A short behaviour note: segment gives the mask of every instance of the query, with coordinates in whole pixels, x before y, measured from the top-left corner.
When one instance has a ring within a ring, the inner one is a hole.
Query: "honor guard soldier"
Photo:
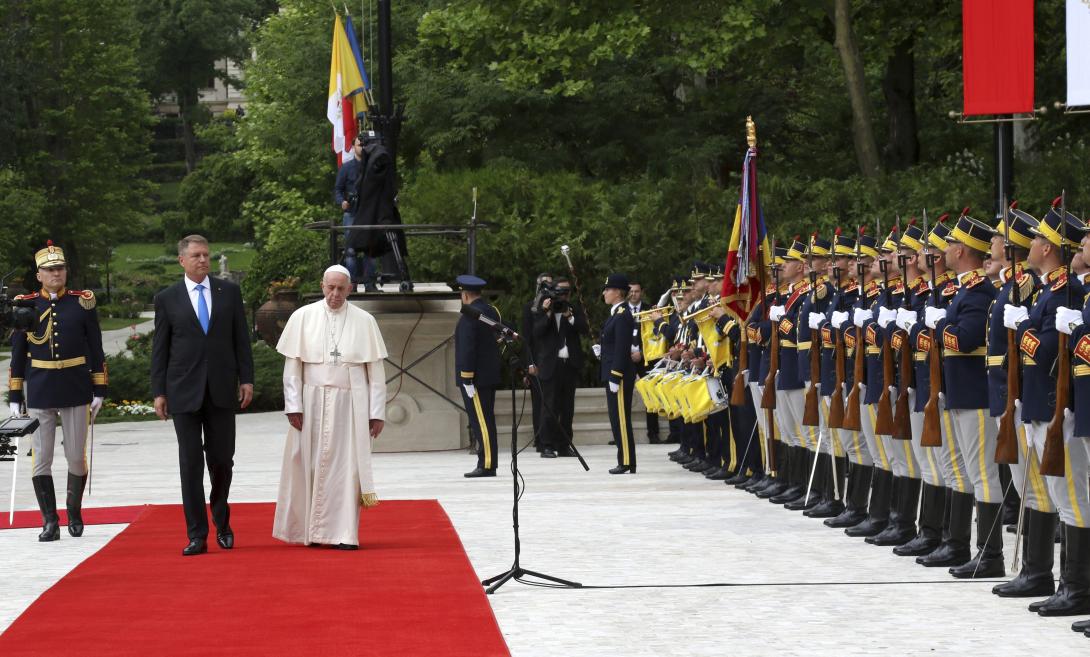
[[[605,303],[610,306],[610,312],[600,331],[600,343],[595,350],[601,359],[600,372],[601,381],[605,385],[608,410],[613,437],[617,444],[617,466],[608,470],[612,474],[636,473],[635,445],[631,422],[631,406],[635,377],[635,365],[631,358],[633,333],[635,329],[634,318],[624,301],[629,291],[627,275],[615,273],[609,275],[604,285],[602,296]]]
[[[495,477],[498,455],[498,448],[494,410],[495,392],[500,382],[500,356],[496,336],[490,328],[474,317],[463,314],[457,324],[455,334],[457,381],[478,447],[477,467],[463,476],[468,478]],[[500,319],[499,312],[482,298],[481,293],[487,281],[472,275],[457,276],[456,282],[461,292],[462,304],[469,306],[481,315],[498,323]]]
[[[768,444],[769,429],[767,422],[767,413],[759,407],[761,399],[761,381],[760,374],[763,369],[767,376],[768,364],[768,348],[767,338],[763,333],[765,307],[774,300],[776,289],[774,284],[770,282],[766,287],[763,300],[757,302],[745,322],[746,339],[742,346],[747,350],[747,362],[748,368],[743,375],[747,390],[747,398],[751,411],[755,417],[758,444],[762,461],[762,474],[740,485],[742,490],[758,495],[770,487],[777,487],[781,493],[787,486],[780,487],[780,481],[767,466],[768,462]],[[766,267],[765,281],[773,281],[770,269]],[[773,263],[778,265],[783,263],[774,255]]]
[[[917,387],[916,373],[921,368],[926,369],[926,354],[921,353],[919,360],[910,336],[918,318],[922,315],[930,294],[928,279],[923,274],[922,252],[927,237],[913,218],[905,228],[898,242],[898,264],[905,286],[901,307],[896,310],[896,330],[892,336],[892,344],[899,367],[900,385],[897,398],[897,419],[903,423],[902,413],[907,413],[909,425],[908,443],[922,480],[922,493],[919,504],[918,531],[905,542],[896,546],[892,551],[899,556],[924,556],[941,544],[947,495],[942,467],[941,447],[923,446],[921,442],[924,414],[914,410],[921,394]]]
[[[950,568],[950,573],[956,578],[1001,577],[1005,575],[1001,520],[1003,493],[995,460],[997,425],[985,417],[985,409],[989,408],[987,388],[980,383],[987,379],[986,344],[988,312],[997,291],[984,274],[983,261],[990,250],[993,229],[964,214],[958,220],[946,239],[945,262],[958,278],[957,291],[945,308],[930,307],[925,310],[924,322],[942,342],[945,407],[949,413],[953,436],[964,459],[968,476],[972,483],[976,509],[977,556],[963,565]]]
[[[1062,307],[1058,309],[1056,321],[1057,331],[1070,331],[1073,348],[1072,386],[1075,411],[1074,428],[1074,437],[1065,447],[1071,451],[1069,478],[1081,477],[1084,482],[1087,477],[1087,464],[1090,457],[1090,294],[1087,294],[1081,311]],[[1087,613],[1087,607],[1090,602],[1090,531],[1084,527],[1065,526],[1067,559],[1062,577],[1068,598],[1072,603],[1069,608],[1073,610],[1081,609],[1081,613]],[[1072,629],[1090,635],[1090,619],[1073,623]],[[1084,260],[1090,255],[1090,232],[1081,241],[1081,254]],[[1079,454],[1081,448],[1085,454]]]
[[[1072,358],[1071,354],[1058,354],[1058,325],[1082,339],[1071,327],[1067,314],[1058,311],[1066,306],[1069,293],[1072,300],[1085,298],[1085,290],[1077,280],[1068,277],[1068,265],[1064,257],[1068,249],[1077,249],[1088,228],[1083,222],[1072,214],[1052,207],[1035,229],[1027,263],[1041,276],[1041,286],[1029,311],[1021,306],[1007,306],[1004,315],[1004,325],[1017,331],[1023,364],[1022,418],[1027,424],[1027,438],[1042,459],[1049,425],[1055,415],[1057,358]],[[1090,545],[1088,538],[1090,524],[1090,505],[1087,501],[1086,449],[1079,450],[1082,441],[1075,439],[1075,419],[1066,411],[1062,424],[1065,458],[1064,476],[1044,476],[1052,504],[1057,508],[1063,525],[1065,559],[1061,560],[1061,583],[1055,594],[1046,600],[1030,603],[1030,610],[1046,616],[1090,613]]]
[[[30,331],[17,331],[13,334],[9,398],[12,415],[19,415],[24,401],[28,415],[39,420],[40,427],[31,440],[34,457],[32,482],[44,522],[38,541],[56,541],[60,536],[52,469],[57,421],[63,424],[64,449],[68,467],[66,506],[68,513],[68,531],[74,538],[82,535],[84,527],[81,515],[82,498],[88,475],[85,451],[89,424],[101,408],[106,393],[107,377],[101,334],[93,291],[66,290],[67,266],[63,250],[49,242],[46,247],[36,253],[37,279],[43,285],[39,292],[19,296],[16,300],[31,301],[38,317],[37,327]]]
[[[844,398],[853,383],[852,378],[854,373],[849,365],[850,355],[845,344],[845,332],[831,319],[847,320],[848,312],[857,303],[860,287],[855,275],[856,239],[844,236],[838,227],[835,232],[830,270],[834,292],[824,317],[812,317],[809,321],[820,328],[822,347],[822,378],[820,392],[829,411],[829,421],[833,440],[837,441],[839,450],[847,456],[838,466],[837,474],[844,501],[844,509],[836,516],[824,521],[824,525],[835,528],[847,528],[863,522],[867,517],[867,501],[873,468],[871,460],[858,432],[843,428]],[[834,415],[834,403],[837,407]]]

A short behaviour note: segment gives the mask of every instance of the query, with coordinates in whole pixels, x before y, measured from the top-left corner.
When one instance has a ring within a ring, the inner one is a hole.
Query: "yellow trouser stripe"
[[[810,441],[811,449],[816,451],[818,446],[818,440],[817,433],[818,427],[810,426],[808,428],[810,437]]]
[[[891,469],[888,458],[883,445],[881,438],[876,435],[874,441],[880,457],[882,465],[882,469],[889,471]],[[876,414],[874,409],[874,405],[868,404],[866,405],[872,428],[875,426],[876,418]]]
[[[733,427],[728,418],[728,433],[727,438],[729,445],[730,461],[727,468],[732,471],[736,471],[738,466],[737,459],[737,450],[733,435]]]
[[[948,411],[943,411],[943,419],[946,429],[946,433],[948,440],[943,441],[949,446],[952,468],[954,473],[956,484],[956,491],[966,493],[963,477],[958,464],[956,440],[954,436],[951,419],[950,415]]]
[[[862,451],[860,441],[860,431],[851,431],[854,451],[855,451],[856,457],[857,462],[862,462]]]
[[[758,443],[761,457],[762,464],[767,474],[768,468],[767,451],[765,442],[766,438],[765,433],[762,429],[760,422],[756,422]]]
[[[1079,507],[1079,501],[1076,493],[1070,457],[1070,445],[1065,445],[1064,453],[1065,463],[1065,475],[1069,500],[1074,514],[1075,526],[1081,528],[1086,528],[1082,514]]]
[[[989,457],[985,450],[985,443],[986,437],[984,424],[985,418],[983,409],[978,409],[977,413],[978,435],[979,470],[981,476],[984,493],[984,503],[990,503],[989,484],[986,464]]]
[[[1039,511],[1047,513],[1053,512],[1050,497],[1047,491],[1046,486],[1039,471],[1039,465],[1035,450],[1030,449],[1026,435],[1026,425],[1021,424],[1017,433],[1023,457],[1027,459],[1028,476],[1039,505]]]
[[[478,393],[474,395],[472,399],[480,428],[484,458],[484,469],[493,469],[491,453],[491,440]]]
[[[939,472],[934,459],[934,449],[929,447],[923,447],[922,449],[925,453],[927,457],[929,466],[932,474],[933,480],[938,481],[943,481],[943,477],[940,476]]]
[[[629,447],[628,434],[626,426],[626,415],[624,405],[624,399],[623,380],[618,384],[617,401],[622,450],[622,465],[626,466],[630,465],[631,461]],[[706,425],[705,427],[705,445],[706,443]]]
[[[702,434],[703,438],[703,446],[706,454],[708,447],[708,440],[707,421],[701,421]]]
[[[839,429],[828,428],[832,442],[832,451],[835,457],[840,457],[845,456],[840,441]],[[826,422],[826,426],[828,425],[829,407],[825,397],[819,399],[819,407]]]
[[[910,441],[901,441],[903,445],[907,467],[907,476],[910,478],[919,478],[915,467],[913,454],[911,448]]]

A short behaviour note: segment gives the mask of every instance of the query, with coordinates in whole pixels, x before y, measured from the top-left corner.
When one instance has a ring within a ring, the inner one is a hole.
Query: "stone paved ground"
[[[1021,655],[1039,653],[1043,644],[1055,655],[1086,654],[1090,641],[1068,630],[1071,619],[1042,619],[1024,610],[1025,601],[1002,600],[989,593],[992,582],[954,582],[945,572],[925,569],[811,520],[684,471],[665,459],[669,446],[640,445],[638,476],[609,476],[613,448],[598,446],[583,449],[592,470],[585,474],[573,459],[542,460],[532,452],[520,462],[528,486],[521,505],[523,566],[595,586],[663,585],[650,588],[553,590],[511,583],[489,598],[514,656],[624,656],[892,654]],[[474,459],[461,452],[376,454],[375,465],[380,495],[387,498],[439,498],[457,529],[473,564],[481,578],[506,570],[511,558],[510,476],[474,481],[462,479]],[[175,442],[169,423],[108,424],[96,430],[94,506],[179,502]],[[122,526],[90,526],[82,538],[39,545],[34,530],[0,530],[0,629],[5,628],[43,591],[122,530]],[[274,413],[241,417],[233,498],[236,502],[274,500],[284,435],[283,417]],[[34,509],[33,492],[22,471],[17,499],[18,509]],[[5,513],[12,464],[0,464]],[[666,588],[673,585],[726,582],[740,586]],[[179,514],[179,550],[186,541]]]

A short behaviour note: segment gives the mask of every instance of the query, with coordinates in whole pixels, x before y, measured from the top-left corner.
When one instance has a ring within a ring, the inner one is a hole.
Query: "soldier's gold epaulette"
[[[37,292],[34,292],[15,296],[14,299],[17,300],[31,300],[39,297],[41,293]]]
[[[985,276],[981,275],[979,271],[972,271],[965,279],[962,284],[963,287],[968,288],[973,288],[988,280]]]
[[[82,307],[87,310],[91,310],[95,308],[97,303],[93,290],[68,290],[69,295],[78,297],[79,302]]]
[[[627,306],[625,304],[621,304],[614,310],[613,314],[616,315],[624,314],[627,310]]]

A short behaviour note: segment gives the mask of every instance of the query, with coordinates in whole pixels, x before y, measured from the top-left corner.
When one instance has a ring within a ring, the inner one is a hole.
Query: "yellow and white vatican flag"
[[[352,146],[357,133],[357,105],[365,106],[364,96],[365,84],[356,58],[339,15],[335,19],[333,34],[331,64],[327,102],[327,118],[332,125],[332,148],[338,158],[338,166],[353,158]]]

